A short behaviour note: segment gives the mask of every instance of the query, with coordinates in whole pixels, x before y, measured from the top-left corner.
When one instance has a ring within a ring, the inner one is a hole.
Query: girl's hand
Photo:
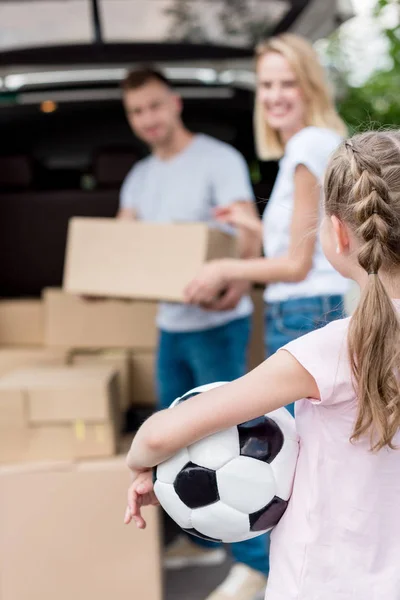
[[[250,202],[237,201],[225,207],[217,207],[214,211],[214,216],[218,222],[230,225],[234,227],[246,229],[253,233],[255,233],[262,236],[262,223],[255,211],[254,207]]]
[[[154,493],[153,486],[152,470],[147,470],[139,473],[135,478],[128,491],[128,505],[126,509],[124,521],[128,525],[133,519],[139,529],[143,529],[146,527],[146,523],[141,513],[141,507],[149,505],[158,505],[159,503]]]
[[[186,303],[202,305],[210,305],[216,301],[221,293],[226,287],[229,280],[225,273],[228,262],[224,259],[207,262],[202,268],[199,273],[189,284],[184,291],[184,298]]]

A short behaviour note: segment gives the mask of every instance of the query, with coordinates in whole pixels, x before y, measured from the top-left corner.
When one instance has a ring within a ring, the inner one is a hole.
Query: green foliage
[[[387,39],[390,62],[389,68],[385,70],[381,69],[373,73],[361,87],[353,87],[347,83],[346,70],[343,66],[345,60],[338,48],[340,44],[340,36],[332,37],[330,49],[331,55],[336,53],[338,69],[344,74],[345,85],[339,105],[339,110],[342,116],[349,126],[351,131],[358,131],[366,129],[377,129],[388,126],[400,127],[400,19],[397,17],[397,22],[390,27],[383,28],[382,33]],[[378,0],[373,14],[378,20],[391,4],[400,12],[398,0]]]

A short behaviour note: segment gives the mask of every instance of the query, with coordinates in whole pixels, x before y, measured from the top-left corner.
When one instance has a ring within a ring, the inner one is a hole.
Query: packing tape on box
[[[82,441],[85,439],[86,435],[86,429],[85,422],[82,420],[76,420],[74,423],[74,427],[75,435],[78,440]]]
[[[74,423],[74,427],[75,437],[80,441],[85,440],[86,436],[86,426],[84,420],[76,420]],[[106,438],[105,427],[101,424],[96,425],[94,430],[95,434],[95,439],[97,443],[104,443]]]

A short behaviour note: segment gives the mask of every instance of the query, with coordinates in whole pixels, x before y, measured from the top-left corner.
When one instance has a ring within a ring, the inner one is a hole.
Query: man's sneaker
[[[211,548],[205,547],[190,541],[187,536],[179,536],[174,542],[167,547],[164,557],[164,566],[168,569],[180,569],[193,566],[213,566],[218,565],[224,562],[226,558],[226,551],[221,547]]]
[[[265,590],[267,582],[267,577],[260,572],[253,569],[242,563],[235,563],[231,569],[228,575],[221,585],[208,596],[206,600],[256,600]]]

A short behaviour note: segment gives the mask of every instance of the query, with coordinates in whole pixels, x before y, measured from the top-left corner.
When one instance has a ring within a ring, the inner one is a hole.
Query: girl
[[[323,70],[311,45],[303,39],[292,34],[285,34],[269,40],[257,50],[257,89],[255,113],[255,134],[258,154],[261,159],[281,158],[278,176],[263,218],[263,223],[251,213],[245,203],[238,203],[215,211],[220,221],[245,229],[262,238],[266,258],[242,260],[219,260],[208,263],[186,289],[186,301],[192,303],[209,303],[230,281],[241,280],[268,284],[265,294],[266,308],[266,338],[267,354],[272,354],[281,346],[328,321],[342,316],[342,301],[348,283],[333,269],[324,256],[316,236],[320,207],[320,191],[322,179],[329,157],[345,133],[345,126],[336,112],[325,81]]]
[[[358,283],[362,291],[359,306],[351,319],[337,320],[290,343],[253,371],[240,379],[189,400],[176,408],[156,414],[143,425],[133,442],[127,461],[135,476],[128,496],[127,523],[133,518],[139,527],[145,526],[140,507],[153,501],[151,468],[186,446],[208,435],[296,401],[296,421],[301,444],[292,496],[286,512],[271,535],[271,571],[266,596],[267,600],[397,600],[400,596],[400,523],[398,516],[400,501],[400,451],[396,449],[400,442],[399,326],[400,289],[400,132],[368,132],[341,144],[330,161],[325,180],[325,216],[321,229],[321,240],[325,255],[338,272]]]

